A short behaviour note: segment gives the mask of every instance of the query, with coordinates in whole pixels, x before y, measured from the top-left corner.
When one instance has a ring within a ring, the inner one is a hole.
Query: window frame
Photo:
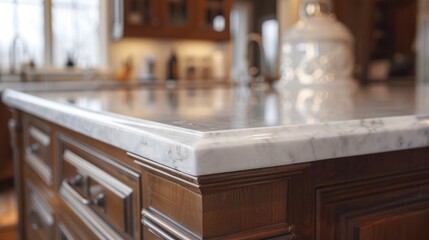
[[[54,67],[54,40],[52,22],[52,0],[43,0],[44,10],[44,44],[45,42],[44,51],[44,62],[43,66],[48,67]],[[104,68],[108,66],[108,57],[109,35],[108,24],[109,20],[108,13],[108,1],[103,0],[99,0],[100,24],[99,30],[100,42],[100,56],[98,56],[100,60],[98,66],[93,66],[96,68]]]

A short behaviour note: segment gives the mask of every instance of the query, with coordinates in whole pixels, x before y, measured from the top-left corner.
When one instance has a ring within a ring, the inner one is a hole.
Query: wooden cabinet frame
[[[24,160],[24,137],[21,130],[25,113],[14,111],[10,126],[15,151],[17,186],[20,214],[20,231],[24,232],[26,221],[24,214],[27,208],[24,203],[29,200],[23,184],[28,178],[52,210],[55,222],[56,236],[64,235],[77,236],[82,239],[107,238],[130,239],[252,239],[323,240],[327,239],[348,240],[391,240],[394,234],[396,240],[428,240],[429,230],[426,225],[429,219],[429,147],[335,159],[283,166],[201,176],[192,176],[124,151],[32,116],[36,121],[49,126],[52,135],[54,184],[50,187]],[[133,234],[121,233],[114,221],[107,220],[91,210],[78,198],[73,189],[64,188],[61,163],[65,151],[71,151],[106,174],[91,170],[97,181],[113,182],[107,175],[125,184],[123,189],[132,189],[133,206],[130,210],[134,218]],[[93,224],[104,226],[96,229]],[[69,227],[73,222],[76,227]]]
[[[168,0],[152,0],[153,5],[152,12],[154,16],[151,24],[133,24],[129,22],[127,18],[129,18],[131,14],[129,10],[131,5],[130,6],[132,0],[125,0],[124,3],[125,18],[124,25],[124,36],[129,37],[167,38],[196,39],[214,40],[221,41],[226,41],[230,39],[230,13],[232,5],[232,0],[224,0],[223,7],[223,11],[225,15],[225,30],[217,33],[215,30],[205,27],[203,23],[204,21],[204,16],[205,0],[186,0],[188,3],[187,10],[188,8],[188,17],[187,24],[183,26],[173,26],[169,24]]]

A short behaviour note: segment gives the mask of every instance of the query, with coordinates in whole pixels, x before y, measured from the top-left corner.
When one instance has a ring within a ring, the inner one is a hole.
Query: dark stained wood
[[[136,162],[143,167],[143,210],[161,218],[168,215],[168,219],[161,220],[157,222],[168,222],[164,224],[158,223],[158,229],[164,225],[163,233],[169,235],[175,235],[168,229],[173,229],[177,232],[187,233],[195,238],[212,239],[263,239],[291,233],[297,227],[290,223],[288,216],[292,216],[306,233],[310,219],[292,210],[290,214],[288,210],[310,203],[305,198],[301,188],[289,187],[290,183],[295,181],[294,176],[300,176],[310,166],[306,164],[266,169],[211,175],[199,177],[186,176],[171,169],[166,170],[164,166],[158,166],[164,171],[155,171],[158,165],[138,156]],[[152,227],[148,225],[148,230],[155,232],[160,231]],[[289,198],[299,200],[292,203],[287,202]],[[198,181],[198,190],[194,182]],[[155,233],[144,233],[149,236]],[[301,183],[306,186],[305,180]]]
[[[24,239],[24,198],[23,171],[23,164],[22,157],[23,151],[22,120],[22,115],[19,111],[11,109],[11,117],[8,125],[9,129],[11,146],[13,150],[13,158],[14,180],[14,186],[16,193],[18,213],[17,234],[17,239]]]
[[[151,173],[143,171],[142,174],[143,178],[142,179],[143,209],[154,215],[158,219],[162,218],[162,216],[168,216],[168,219],[164,219],[171,225],[171,228],[178,232],[189,232],[189,235],[202,236],[203,234],[202,199],[201,195],[174,182],[168,179],[162,178]],[[162,220],[158,220],[160,223]]]
[[[25,187],[25,225],[26,237],[27,239],[54,240],[54,212],[50,204],[45,201],[43,196],[44,194],[37,189],[30,179],[26,179],[24,183]]]
[[[58,134],[58,157],[59,169],[58,167],[60,189],[66,187],[77,194],[83,199],[89,202],[88,214],[96,214],[120,232],[130,236],[140,236],[140,219],[139,215],[140,205],[140,177],[138,173],[127,168],[119,163],[119,160],[113,158],[100,152],[93,148],[88,148],[88,145],[82,142],[63,134]],[[75,183],[79,177],[81,183]],[[100,204],[93,203],[101,199]],[[71,164],[72,159],[75,163]]]
[[[0,183],[6,183],[10,184],[12,178],[13,180],[13,158],[12,149],[10,143],[10,136],[8,126],[8,122],[11,117],[11,115],[7,107],[0,100]],[[1,100],[1,93],[0,98]]]
[[[152,0],[151,3],[153,5],[151,12],[153,16],[148,24],[133,24],[129,22],[131,4],[132,0],[124,0],[125,18],[124,36],[127,37],[177,38],[184,39],[198,39],[209,40],[226,41],[230,39],[230,13],[232,5],[232,0],[223,0],[223,11],[225,18],[225,31],[218,32],[204,26],[205,17],[204,13],[204,9],[206,5],[206,0],[186,0],[187,10],[188,15],[187,22],[184,26],[173,26],[169,24],[169,8],[167,0]]]
[[[58,202],[58,209],[62,209],[59,212],[57,209],[57,222],[56,226],[57,226],[56,230],[57,238],[63,240],[65,236],[67,240],[72,236],[72,239],[76,239],[89,240],[98,239],[98,236],[86,226],[86,225],[70,208],[67,204],[62,201]]]
[[[123,216],[122,203],[114,203],[115,210],[107,213],[89,211],[79,203],[69,204],[62,193],[63,179],[70,179],[73,175],[68,174],[70,166],[61,165],[65,150],[70,151],[112,177],[132,188],[135,204],[132,212],[136,230],[134,235],[122,233],[118,235],[127,239],[291,239],[325,240],[329,239],[344,240],[423,240],[429,238],[429,230],[426,226],[429,218],[429,148],[423,148],[319,161],[309,163],[194,177],[158,164],[139,156],[124,151],[32,116],[24,119],[32,119],[40,124],[49,126],[52,145],[53,186],[48,186],[32,167],[25,163],[23,156],[24,137],[18,127],[13,130],[12,140],[16,149],[18,190],[21,194],[20,209],[28,212],[28,204],[21,204],[29,199],[23,188],[23,182],[30,180],[45,201],[54,211],[55,233],[57,237],[69,235],[79,239],[93,239],[103,236],[82,214],[96,214],[111,231],[121,232],[124,224],[116,219]],[[22,126],[24,113],[13,111],[14,120]],[[136,178],[123,169],[128,169],[141,177]],[[21,213],[20,218],[25,225],[29,223]],[[85,197],[83,192],[76,191],[80,196]]]
[[[24,115],[23,120],[23,130],[24,144],[23,149],[25,153],[23,155],[26,164],[33,168],[45,182],[48,186],[53,186],[53,167],[55,166],[53,158],[53,154],[52,143],[53,136],[50,128],[48,124],[31,117],[27,115]]]
[[[346,25],[353,35],[355,39],[355,57],[357,69],[356,70],[359,80],[365,84],[368,80],[368,70],[370,61],[376,58],[392,59],[396,53],[400,53],[409,58],[414,59],[414,54],[413,45],[416,37],[417,21],[417,0],[335,0],[334,3],[335,12],[339,20]],[[384,42],[377,43],[377,35],[381,32],[377,29],[382,29],[382,34],[385,38]],[[376,8],[382,3],[381,9],[385,14],[380,14]],[[383,56],[379,56],[381,51]]]
[[[429,211],[426,204],[423,209],[412,211],[409,209],[405,209],[405,211],[396,215],[390,216],[385,216],[381,218],[376,219],[369,224],[363,225],[360,226],[359,231],[357,235],[359,239],[372,240],[380,240],[401,239],[406,240],[410,239],[417,240],[425,240],[429,239],[429,228],[425,227],[425,223],[429,222]]]
[[[392,224],[403,221],[406,226],[410,223],[405,223],[404,215],[414,215],[414,211],[426,211],[426,218],[429,210],[429,171],[415,172],[416,173],[388,176],[381,178],[354,181],[349,183],[341,184],[319,188],[316,191],[316,204],[317,208],[316,223],[317,239],[360,239],[361,233],[368,233],[377,229],[384,230],[393,230],[397,231],[402,228],[396,229],[392,226],[389,227],[389,220]],[[422,222],[418,225],[412,226],[418,230],[419,234],[427,235],[425,224]],[[380,240],[387,240],[392,238],[376,238]],[[399,238],[399,236],[393,239],[401,239],[405,240],[410,238]]]

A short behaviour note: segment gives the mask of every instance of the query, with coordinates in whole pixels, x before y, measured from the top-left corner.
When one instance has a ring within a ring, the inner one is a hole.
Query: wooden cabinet
[[[339,20],[346,25],[353,35],[355,40],[355,52],[356,72],[359,80],[364,83],[375,79],[370,79],[370,69],[372,61],[384,59],[393,61],[398,53],[403,60],[415,59],[415,55],[414,46],[416,37],[418,1],[414,0],[350,0],[346,1],[340,0],[333,0],[335,12]],[[414,73],[408,72],[410,77]],[[398,77],[398,75],[390,77]]]
[[[75,213],[92,228],[96,232],[100,232],[101,236],[106,238],[121,239],[133,239],[139,235],[139,218],[138,209],[140,181],[139,174],[119,164],[118,161],[109,156],[96,151],[81,143],[65,135],[59,134],[59,175],[60,197],[74,210],[80,209]]]
[[[125,37],[150,37],[173,38],[198,39],[221,40],[229,40],[230,36],[229,26],[231,5],[232,0],[125,0],[124,8],[125,14],[125,25],[124,33]]]
[[[24,151],[25,161],[44,181],[48,186],[53,186],[53,165],[51,139],[50,135],[51,133],[50,128],[47,124],[43,124],[39,121],[34,118],[25,115],[23,124],[24,128]]]
[[[407,239],[420,240],[429,239],[429,228],[424,227],[429,220],[429,171],[416,171],[412,173],[391,175],[374,179],[358,180],[338,185],[319,188],[316,191],[316,206],[318,206],[316,219],[317,225],[317,239],[360,240],[409,240]]]
[[[94,141],[33,116],[13,110],[14,119],[10,121],[11,141],[14,145],[16,174],[16,186],[18,194],[18,199],[21,239],[141,239],[140,211],[141,207],[140,192],[140,174],[125,162],[133,163],[124,152],[101,143]]]
[[[11,184],[13,177],[13,155],[12,150],[9,139],[11,138],[10,132],[8,129],[8,122],[11,116],[10,112],[9,112],[7,107],[0,101],[0,137],[0,152],[0,186],[4,184]],[[1,99],[1,92],[0,97]]]
[[[227,239],[324,240],[328,239],[345,240],[425,240],[429,239],[429,184],[429,148],[424,148],[335,159],[261,169],[224,173],[202,176],[192,176],[161,165],[137,155],[116,148],[25,113],[14,111],[11,129],[15,151],[17,188],[20,211],[20,226],[22,239]],[[29,154],[36,159],[36,165],[42,165],[50,171],[42,171],[28,159]],[[27,148],[39,143],[38,151],[31,151]],[[51,172],[49,179],[41,174]]]
[[[25,229],[28,239],[50,240],[54,240],[54,213],[52,208],[42,196],[43,193],[39,191],[31,181],[28,178],[25,182],[25,186],[26,196],[25,201],[26,211],[25,216],[26,220],[25,225]]]

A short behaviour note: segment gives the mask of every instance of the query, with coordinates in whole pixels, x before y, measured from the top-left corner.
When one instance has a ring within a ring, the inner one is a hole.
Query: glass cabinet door
[[[206,4],[204,9],[203,10],[205,15],[204,22],[204,26],[217,32],[221,32],[225,30],[226,19],[224,11],[224,5],[225,1],[223,0],[206,0]]]
[[[161,37],[170,38],[224,40],[228,40],[230,36],[229,33],[229,16],[232,4],[232,0],[124,0],[125,6],[125,24],[124,35],[135,37]]]
[[[188,24],[189,5],[187,0],[168,0],[167,2],[168,8],[167,6],[168,12],[168,24],[171,26],[184,26]]]
[[[190,27],[193,23],[194,18],[195,8],[194,0],[166,0],[166,4],[165,9],[167,10],[166,15],[168,25],[167,27],[179,28]]]
[[[202,35],[208,38],[218,40],[230,40],[229,24],[230,26],[230,15],[232,4],[232,0],[202,0],[198,2],[198,15],[197,26]]]
[[[127,12],[126,17],[127,24],[133,25],[137,25],[149,27],[153,27],[160,26],[162,23],[161,1],[157,0],[128,0],[125,6]]]

